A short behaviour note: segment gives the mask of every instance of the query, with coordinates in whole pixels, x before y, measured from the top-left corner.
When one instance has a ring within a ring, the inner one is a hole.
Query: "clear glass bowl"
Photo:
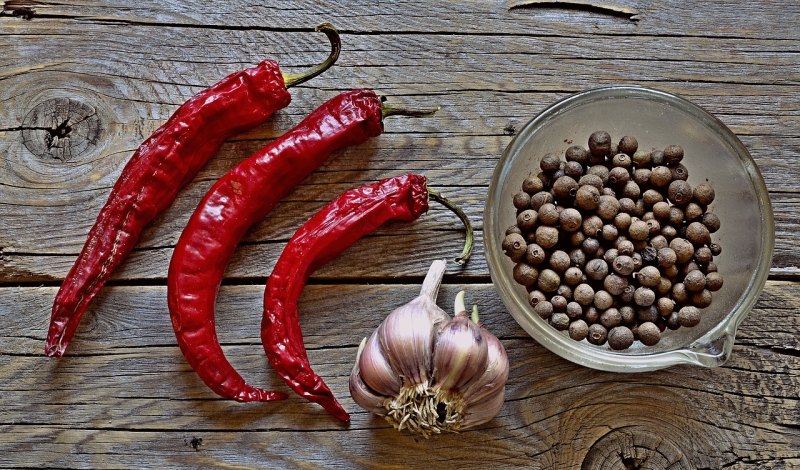
[[[570,96],[549,107],[524,126],[508,146],[497,165],[489,189],[484,218],[487,258],[491,276],[502,300],[518,323],[540,344],[562,357],[576,363],[596,369],[621,372],[647,371],[679,364],[694,364],[710,367],[722,365],[730,356],[737,327],[754,305],[767,279],[774,246],[774,222],[767,190],[760,172],[745,147],[723,123],[701,108],[682,98],[668,93],[636,86],[615,86],[587,91]],[[586,147],[589,135],[596,130],[607,130],[615,141],[625,134],[637,137],[641,149],[662,148],[670,144],[680,144],[685,150],[684,164],[689,170],[689,182],[694,186],[707,179],[715,189],[716,197],[711,206],[722,222],[721,229],[711,237],[724,248],[716,260],[725,283],[720,291],[714,293],[712,305],[702,311],[702,320],[696,327],[665,331],[658,345],[647,347],[636,341],[628,350],[620,351],[570,339],[566,332],[558,331],[534,313],[527,301],[527,290],[515,282],[512,276],[513,262],[502,253],[501,244],[507,228],[515,223],[515,210],[512,203],[512,195],[520,190],[523,179],[533,171],[538,171],[540,158],[547,153],[562,155],[573,142]]]

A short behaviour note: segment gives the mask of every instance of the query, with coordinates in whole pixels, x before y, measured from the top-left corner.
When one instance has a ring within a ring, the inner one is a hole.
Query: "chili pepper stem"
[[[398,115],[416,117],[426,117],[435,114],[440,108],[439,106],[432,108],[427,108],[411,109],[393,106],[383,103],[381,112],[383,119],[390,116],[394,116]]]
[[[314,31],[325,33],[329,40],[331,45],[331,52],[326,60],[314,67],[306,71],[299,73],[282,73],[286,88],[295,86],[305,82],[321,74],[333,65],[338,59],[341,49],[341,41],[337,29],[330,23],[325,22],[318,25]]]
[[[465,244],[461,253],[455,260],[457,264],[462,265],[466,263],[472,251],[474,240],[474,234],[472,225],[466,214],[459,208],[441,194],[429,188],[428,189],[428,194],[429,198],[443,205],[456,214],[465,226],[466,234]]]

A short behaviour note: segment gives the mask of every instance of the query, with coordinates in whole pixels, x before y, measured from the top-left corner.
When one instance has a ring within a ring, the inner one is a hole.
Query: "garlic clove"
[[[377,329],[366,341],[358,363],[362,380],[373,390],[384,396],[396,396],[399,394],[401,383],[400,379],[392,369],[382,350],[378,336]]]
[[[385,405],[387,398],[379,395],[372,391],[366,383],[362,379],[359,365],[363,350],[368,338],[364,338],[359,347],[355,364],[349,379],[349,387],[351,396],[357,404],[366,410],[374,414],[382,416],[386,415],[386,411]]]
[[[435,386],[442,390],[460,391],[462,388],[482,374],[485,368],[488,354],[488,347],[479,326],[471,321],[466,314],[466,308],[462,309],[464,293],[462,290],[456,297],[456,308],[462,311],[457,311],[455,317],[444,325],[434,345],[433,362],[433,373]]]
[[[432,264],[423,282],[420,295],[410,302],[394,310],[381,324],[377,330],[381,348],[392,369],[399,375],[403,384],[413,386],[424,384],[430,379],[429,374],[431,367],[431,351],[437,323],[443,321],[435,302],[444,274],[446,263],[442,260],[436,260]]]
[[[502,407],[505,399],[505,387],[500,387],[480,401],[467,406],[464,418],[460,426],[460,430],[468,429],[485,423],[491,420],[498,414]]]
[[[463,390],[463,398],[469,404],[481,401],[487,396],[495,392],[496,388],[504,388],[508,378],[509,372],[509,362],[507,354],[500,340],[483,327],[481,327],[481,331],[486,342],[487,346],[487,359],[486,366],[483,373]]]

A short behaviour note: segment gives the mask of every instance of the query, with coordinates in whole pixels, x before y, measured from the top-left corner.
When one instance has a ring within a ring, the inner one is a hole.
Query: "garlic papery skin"
[[[362,379],[369,387],[380,395],[389,396],[395,396],[399,394],[401,386],[401,381],[398,375],[394,371],[383,353],[380,343],[377,330],[368,338],[361,342],[365,345],[358,361]]]
[[[455,432],[484,423],[494,417],[503,405],[505,385],[508,375],[508,359],[501,342],[478,324],[476,310],[471,321],[465,312],[463,291],[457,297],[456,317],[452,319],[435,305],[435,298],[444,273],[445,262],[438,261],[433,263],[424,283],[420,297],[391,313],[371,336],[362,341],[350,379],[351,394],[356,402],[368,411],[382,416],[398,430],[407,430],[425,437],[444,432]],[[424,306],[424,312],[408,310]],[[403,321],[420,321],[409,325]],[[399,390],[395,392],[396,383],[400,383]],[[406,357],[402,354],[419,356]]]
[[[349,387],[351,396],[357,404],[369,412],[382,416],[386,415],[386,407],[387,397],[379,395],[372,391],[368,385],[361,379],[359,364],[367,339],[363,338],[358,350],[356,362],[349,379]]]
[[[443,326],[434,346],[433,363],[434,386],[439,389],[449,391],[459,391],[471,381],[483,374],[487,363],[488,349],[480,327],[468,318],[464,301],[464,290],[457,294],[455,302],[455,317]]]
[[[431,348],[435,335],[435,327],[442,321],[441,310],[436,304],[436,298],[447,264],[441,259],[433,262],[425,279],[418,297],[390,313],[377,330],[381,348],[387,360],[399,377],[403,384],[418,385],[428,383],[431,366]]]
[[[504,389],[509,373],[509,363],[507,354],[502,344],[497,337],[490,333],[485,328],[481,327],[482,333],[487,345],[487,359],[483,374],[467,386],[462,393],[465,400],[469,403],[473,403],[482,400],[499,388]]]

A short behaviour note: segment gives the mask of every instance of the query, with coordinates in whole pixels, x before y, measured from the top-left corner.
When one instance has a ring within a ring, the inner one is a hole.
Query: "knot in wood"
[[[41,102],[29,111],[19,129],[24,146],[33,154],[41,158],[56,159],[62,161],[69,161],[96,147],[102,130],[99,116],[94,108],[77,100],[66,98],[55,98]]]
[[[672,442],[668,440],[657,431],[643,426],[627,426],[610,431],[595,442],[589,450],[581,466],[581,470],[634,470],[657,469],[692,469],[693,467],[681,449]]]

